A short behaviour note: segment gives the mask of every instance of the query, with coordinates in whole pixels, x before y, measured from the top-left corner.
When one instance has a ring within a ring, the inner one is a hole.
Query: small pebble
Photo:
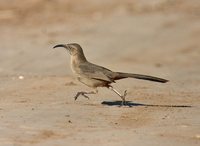
[[[24,78],[24,76],[19,76],[18,78],[21,80],[25,79]]]
[[[197,134],[195,137],[198,139],[200,139],[200,134]]]

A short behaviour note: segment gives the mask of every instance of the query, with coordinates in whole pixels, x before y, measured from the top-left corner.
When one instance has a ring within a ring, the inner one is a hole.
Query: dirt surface
[[[200,0],[194,0],[109,0],[87,0],[81,1],[75,0],[71,1],[59,0],[8,0],[0,2],[0,77],[0,146],[64,146],[68,145],[73,146],[77,145],[86,146],[94,145],[101,146],[134,146],[158,145],[167,146],[200,146],[200,140],[200,14]],[[120,107],[120,98],[107,89],[100,88],[98,95],[92,95],[89,100],[81,97],[75,102],[73,98],[77,91],[91,90],[75,80],[69,65],[69,56],[64,49],[52,50],[53,46],[59,43],[77,42],[82,46],[89,61],[109,68],[115,71],[129,72],[147,74],[165,78],[171,81],[166,84],[162,84],[132,79],[125,79],[119,81],[113,86],[121,92],[128,90],[128,106]]]

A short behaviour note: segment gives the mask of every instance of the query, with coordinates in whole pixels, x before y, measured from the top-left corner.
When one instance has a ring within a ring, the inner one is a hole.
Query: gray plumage
[[[88,86],[96,89],[98,87],[105,87],[109,88],[119,95],[122,98],[123,102],[122,104],[124,104],[125,100],[126,91],[124,92],[124,96],[120,94],[109,84],[113,83],[117,80],[118,80],[126,78],[133,78],[157,82],[164,83],[168,82],[168,80],[152,76],[137,74],[130,73],[114,72],[104,67],[96,65],[87,61],[87,60],[80,45],[75,43],[70,43],[72,44],[62,44],[54,46],[54,48],[61,47],[62,47],[66,48],[69,52],[71,57],[71,66],[72,70],[75,74],[77,77],[79,81]],[[76,96],[75,97],[76,100],[79,95],[82,95],[88,98],[89,97],[84,94],[94,94],[97,92],[78,92]]]

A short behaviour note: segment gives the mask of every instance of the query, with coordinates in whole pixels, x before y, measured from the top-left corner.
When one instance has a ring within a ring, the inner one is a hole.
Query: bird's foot
[[[83,96],[88,99],[90,98],[85,94],[90,94],[86,92],[78,92],[74,98],[76,101],[81,94]]]
[[[98,92],[97,88],[95,91],[87,92],[82,91],[77,93],[75,97],[74,98],[76,101],[77,99],[80,95],[81,95],[88,99],[90,98],[85,94],[97,94]]]
[[[126,106],[126,99],[125,98],[127,94],[127,90],[125,90],[123,95],[121,97],[122,99],[121,106]]]

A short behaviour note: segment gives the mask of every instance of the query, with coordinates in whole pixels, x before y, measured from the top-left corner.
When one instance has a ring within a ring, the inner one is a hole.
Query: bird
[[[69,52],[71,60],[70,63],[72,71],[80,82],[93,89],[93,91],[88,92],[84,91],[80,91],[73,97],[76,101],[81,94],[84,97],[89,99],[89,94],[97,94],[98,92],[98,87],[105,87],[111,90],[117,94],[121,99],[122,100],[121,105],[125,105],[126,104],[126,100],[125,98],[127,94],[127,90],[125,90],[123,94],[121,94],[110,84],[116,83],[117,80],[128,78],[133,78],[145,80],[162,83],[165,83],[169,81],[165,79],[147,75],[130,73],[118,72],[112,71],[109,69],[92,63],[87,60],[84,54],[82,47],[77,43],[71,43],[67,44],[59,44],[54,46],[53,48],[64,48]]]

